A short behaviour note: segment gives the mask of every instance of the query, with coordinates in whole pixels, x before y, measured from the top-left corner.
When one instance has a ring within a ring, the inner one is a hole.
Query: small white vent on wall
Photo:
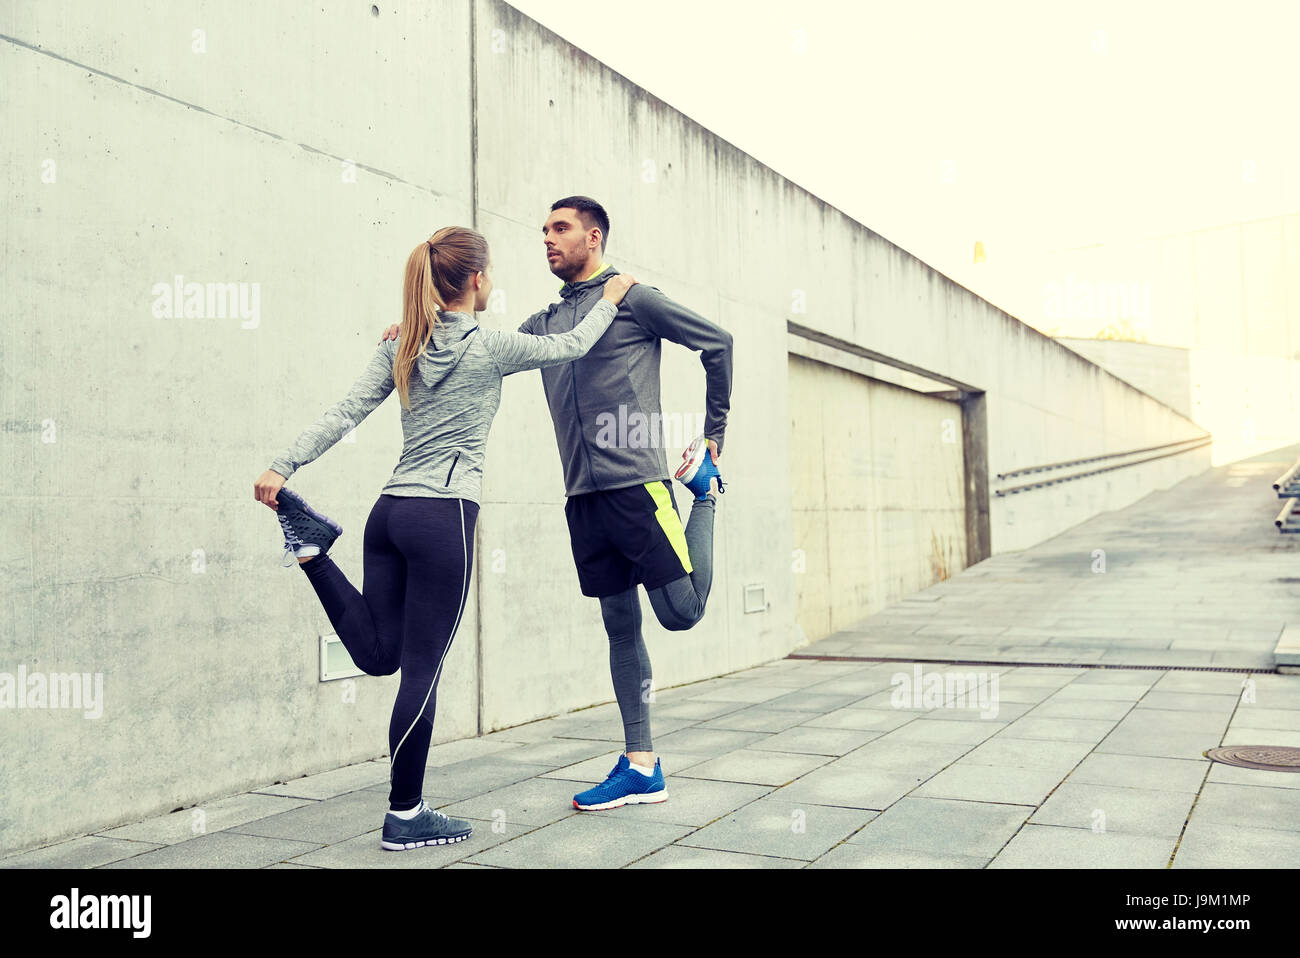
[[[331,633],[320,636],[320,679],[323,682],[366,674],[356,666],[337,634]]]
[[[744,586],[744,614],[763,612],[767,611],[767,604],[765,596],[765,585],[761,583],[749,584]]]

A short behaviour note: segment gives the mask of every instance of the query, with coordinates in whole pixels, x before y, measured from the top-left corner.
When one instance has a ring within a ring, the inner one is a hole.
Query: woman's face
[[[482,272],[483,281],[476,292],[474,308],[476,312],[484,311],[487,307],[489,297],[493,286],[490,274],[491,266],[490,261]]]

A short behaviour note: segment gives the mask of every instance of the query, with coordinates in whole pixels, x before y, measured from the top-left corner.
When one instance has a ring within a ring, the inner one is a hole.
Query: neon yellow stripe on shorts
[[[662,481],[644,484],[654,500],[656,507],[655,516],[687,573],[692,573],[693,569],[680,519],[673,507],[669,493]]]

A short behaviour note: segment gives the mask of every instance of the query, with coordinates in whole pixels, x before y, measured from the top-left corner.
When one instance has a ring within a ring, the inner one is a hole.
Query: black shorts
[[[693,571],[670,482],[661,480],[619,489],[593,492],[569,497],[565,507],[574,558],[582,593],[590,597],[603,597],[618,594],[641,583],[650,591]]]

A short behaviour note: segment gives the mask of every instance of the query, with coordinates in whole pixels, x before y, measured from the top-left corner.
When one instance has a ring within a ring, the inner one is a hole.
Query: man
[[[571,546],[583,595],[598,598],[610,645],[611,675],[624,726],[626,751],[603,784],[573,796],[574,807],[585,810],[665,801],[667,792],[660,764],[652,749],[648,699],[653,674],[642,636],[637,583],[645,586],[658,621],[669,630],[688,629],[702,618],[711,584],[715,501],[712,482],[725,492],[717,467],[724,438],[732,378],[732,335],[651,287],[640,283],[627,290],[612,325],[584,358],[540,370],[564,471]],[[610,222],[601,204],[582,195],[556,200],[542,229],[549,268],[562,281],[561,300],[534,314],[519,327],[521,334],[546,335],[571,330],[602,295],[603,283],[619,272],[603,260]],[[705,432],[687,450],[675,475],[696,495],[685,530],[677,514],[659,429],[661,419],[659,365],[663,338],[700,352],[706,376]]]

